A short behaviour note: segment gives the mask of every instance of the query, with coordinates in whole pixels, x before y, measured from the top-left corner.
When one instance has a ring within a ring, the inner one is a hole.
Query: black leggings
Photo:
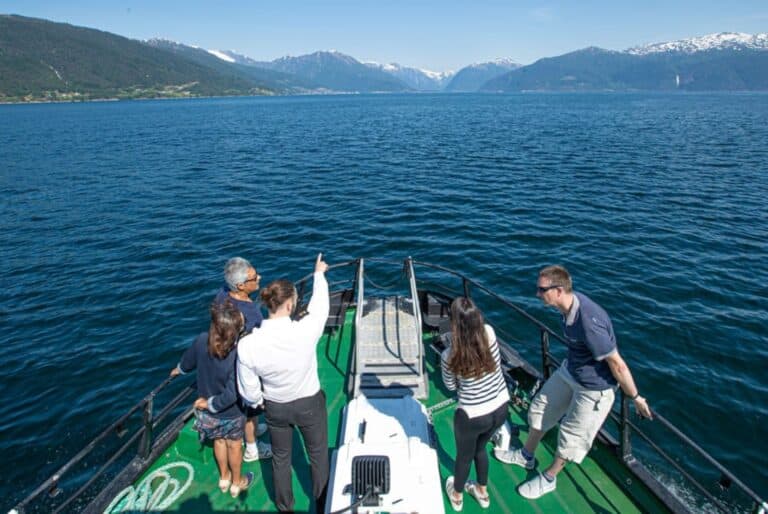
[[[454,473],[454,488],[458,493],[463,491],[467,480],[471,464],[474,459],[478,485],[487,486],[489,461],[486,445],[496,430],[505,422],[508,408],[506,403],[493,412],[479,417],[469,418],[463,408],[457,408],[454,417],[454,429],[457,452]]]

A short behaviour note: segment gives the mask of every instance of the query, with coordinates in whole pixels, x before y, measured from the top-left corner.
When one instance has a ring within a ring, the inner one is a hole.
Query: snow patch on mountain
[[[656,43],[629,48],[624,52],[635,55],[645,55],[657,53],[674,52],[690,54],[707,50],[740,49],[768,50],[768,33],[754,35],[743,33],[722,32],[714,34],[668,42]]]
[[[493,65],[501,67],[514,68],[522,66],[509,58],[498,58],[492,61],[478,62],[468,65],[467,68],[486,68]]]
[[[437,72],[429,70],[421,69],[417,69],[422,73],[431,78],[438,81],[443,81],[448,78],[452,77],[455,73],[455,71]]]
[[[212,49],[208,49],[207,52],[224,61],[232,63],[235,63],[236,61],[234,58],[219,50]]]
[[[438,72],[404,66],[397,63],[380,64],[374,61],[365,61],[362,63],[371,68],[377,69],[393,76],[402,81],[412,88],[419,91],[434,91],[441,90],[454,74],[452,71],[446,72]]]

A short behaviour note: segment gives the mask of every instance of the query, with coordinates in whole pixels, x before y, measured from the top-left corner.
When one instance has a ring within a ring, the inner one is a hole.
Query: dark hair
[[[489,347],[489,343],[485,328],[484,317],[472,300],[466,297],[458,297],[452,302],[450,311],[451,315],[452,342],[451,349],[447,364],[449,369],[456,375],[465,378],[476,378],[495,371],[496,364]]]
[[[560,265],[552,265],[544,268],[538,273],[540,277],[549,279],[552,285],[556,285],[562,287],[565,292],[568,293],[572,292],[572,278],[566,268]]]
[[[211,320],[208,335],[208,354],[219,359],[225,359],[234,348],[244,325],[244,321],[243,316],[240,312],[228,298],[225,302],[212,304],[210,308]]]
[[[271,283],[260,292],[260,296],[262,301],[269,311],[270,313],[274,313],[285,302],[293,297],[297,294],[294,285],[289,281],[282,278]]]

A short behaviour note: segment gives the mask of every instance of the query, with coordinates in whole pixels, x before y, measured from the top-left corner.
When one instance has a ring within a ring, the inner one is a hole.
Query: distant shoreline
[[[178,97],[116,98],[54,100],[0,101],[0,105],[25,105],[48,104],[87,103],[114,102],[152,101],[158,100],[169,101],[176,101],[202,99],[248,98],[258,98],[322,96],[399,95],[410,95],[417,96],[426,94],[451,96],[456,95],[477,95],[498,96],[540,94],[550,95],[593,94],[629,94],[672,95],[689,96],[707,94],[768,94],[768,90],[718,90],[700,91],[678,90],[665,91],[651,90],[602,90],[525,90],[508,92],[500,91],[458,92],[429,91],[409,92],[344,92],[340,91],[328,92],[315,92],[284,94],[246,95],[209,95]]]

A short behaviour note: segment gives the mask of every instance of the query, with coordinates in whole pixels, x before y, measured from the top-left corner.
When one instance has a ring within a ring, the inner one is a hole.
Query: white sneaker
[[[536,477],[520,485],[518,489],[519,494],[524,497],[530,499],[536,499],[556,489],[556,478],[550,483],[540,472]]]
[[[505,463],[517,465],[529,470],[534,470],[536,462],[535,458],[527,459],[524,456],[521,449],[507,450],[499,450],[495,449],[494,454],[497,459]]]
[[[267,432],[268,428],[266,423],[258,423],[256,429],[256,437],[259,437]]]
[[[246,451],[244,452],[243,459],[244,462],[250,462],[272,458],[273,454],[272,453],[271,445],[257,440],[256,444],[257,448],[257,452],[251,452],[246,446]]]
[[[490,496],[486,493],[484,497],[479,489],[479,485],[473,480],[467,480],[465,487],[465,491],[466,491],[477,500],[481,508],[485,509],[489,508],[490,504]]]

